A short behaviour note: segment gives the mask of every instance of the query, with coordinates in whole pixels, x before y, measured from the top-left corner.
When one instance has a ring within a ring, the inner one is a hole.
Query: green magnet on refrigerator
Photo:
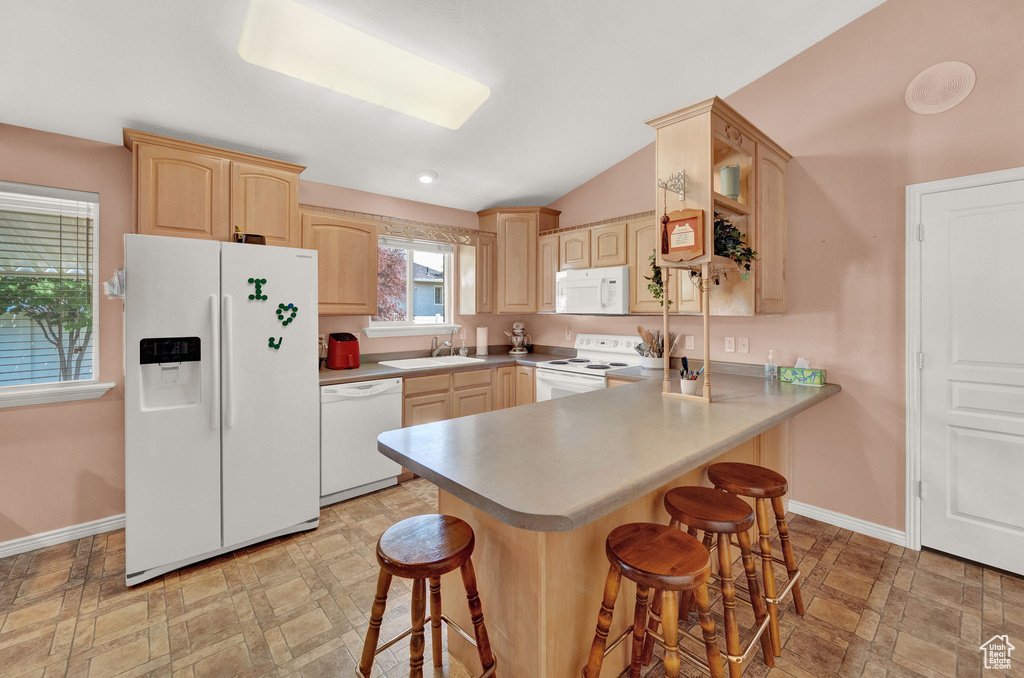
[[[288,304],[279,304],[276,310],[278,320],[285,326],[291,323],[297,315],[298,307],[290,303]],[[286,318],[285,315],[286,313],[290,313],[290,317]]]
[[[283,337],[278,337],[275,344],[275,337],[269,337],[268,342],[268,346],[276,350],[279,349],[283,340]]]
[[[266,300],[269,298],[262,293],[262,285],[266,284],[267,280],[264,278],[259,278],[249,277],[247,283],[255,285],[255,293],[247,296],[249,300]]]

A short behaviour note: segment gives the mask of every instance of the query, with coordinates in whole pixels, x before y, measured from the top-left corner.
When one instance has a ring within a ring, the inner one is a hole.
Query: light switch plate
[[[694,335],[685,335],[685,342],[684,349],[694,349]]]
[[[735,352],[735,337],[724,337],[724,344],[725,352],[730,353]]]
[[[744,337],[738,338],[738,347],[737,349],[738,353],[749,353],[749,339]]]

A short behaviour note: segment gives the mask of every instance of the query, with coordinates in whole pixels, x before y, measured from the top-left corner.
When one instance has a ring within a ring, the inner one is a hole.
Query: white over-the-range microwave
[[[556,273],[556,294],[555,309],[557,313],[576,314],[592,314],[625,315],[629,314],[629,266],[624,266],[571,270]]]

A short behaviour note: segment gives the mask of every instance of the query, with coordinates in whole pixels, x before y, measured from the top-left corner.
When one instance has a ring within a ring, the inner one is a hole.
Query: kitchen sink
[[[439,356],[435,357],[417,358],[388,361],[380,361],[380,365],[392,367],[400,369],[420,369],[476,363],[482,363],[485,359],[459,356]]]

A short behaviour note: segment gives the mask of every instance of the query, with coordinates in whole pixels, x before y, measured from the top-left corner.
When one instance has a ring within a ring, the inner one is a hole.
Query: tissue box
[[[779,379],[784,382],[820,387],[825,384],[825,370],[819,369],[787,367],[779,367]]]

